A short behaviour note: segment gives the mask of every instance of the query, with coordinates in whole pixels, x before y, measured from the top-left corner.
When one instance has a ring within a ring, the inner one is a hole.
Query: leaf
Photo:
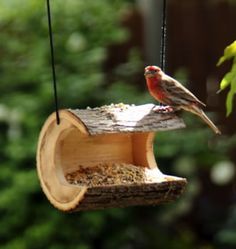
[[[219,66],[224,62],[227,60],[231,59],[232,57],[236,56],[236,41],[234,41],[234,42],[230,44],[230,45],[226,47],[224,51],[224,55],[220,58],[217,64],[217,66]]]
[[[219,93],[227,87],[229,86],[234,76],[232,71],[226,74],[225,75],[221,81],[220,84],[220,89],[216,92]]]
[[[226,116],[228,117],[232,112],[232,107],[233,99],[234,95],[233,95],[232,91],[229,91],[227,96],[226,103],[226,112],[227,110]]]
[[[236,93],[236,78],[234,78],[235,81],[232,81],[231,86],[231,88],[227,96],[226,103],[226,107],[227,113],[226,115],[227,117],[232,113],[233,105],[234,96]]]

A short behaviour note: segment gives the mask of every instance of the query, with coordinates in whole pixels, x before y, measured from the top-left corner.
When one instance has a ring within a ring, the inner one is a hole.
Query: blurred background
[[[47,21],[45,1],[31,0],[1,0],[0,5],[0,249],[7,249],[108,249],[112,248],[123,249],[164,248],[183,249],[188,248],[211,249],[220,248],[225,249],[236,248],[236,189],[235,166],[236,160],[235,109],[229,117],[225,119],[225,102],[227,91],[216,94],[221,78],[230,69],[231,63],[226,63],[220,67],[215,67],[219,58],[223,53],[224,48],[236,39],[235,17],[236,13],[236,1],[218,0],[168,0],[167,25],[167,65],[166,72],[180,80],[200,99],[207,104],[206,111],[222,131],[223,136],[215,136],[211,130],[196,117],[190,114],[182,114],[188,128],[177,131],[158,133],[156,137],[155,152],[157,162],[163,173],[186,177],[189,183],[183,196],[176,202],[155,207],[137,207],[65,214],[55,209],[49,204],[40,187],[36,172],[35,154],[39,132],[46,119],[54,110],[54,106]],[[155,102],[147,92],[143,75],[143,68],[151,63],[159,65],[162,1],[154,0],[98,0],[94,1],[74,0],[52,0],[51,4],[55,47],[55,56],[60,108],[78,108],[93,107],[111,103],[141,104]]]

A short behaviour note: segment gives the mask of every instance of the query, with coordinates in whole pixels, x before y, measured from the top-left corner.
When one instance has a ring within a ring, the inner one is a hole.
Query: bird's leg
[[[175,108],[168,105],[160,105],[159,106],[155,106],[151,109],[155,112],[158,113],[171,113],[176,111]]]

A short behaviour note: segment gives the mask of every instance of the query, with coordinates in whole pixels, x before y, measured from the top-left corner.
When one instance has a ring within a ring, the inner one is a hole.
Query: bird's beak
[[[145,71],[144,76],[145,76],[149,77],[154,75],[156,73],[153,71]]]

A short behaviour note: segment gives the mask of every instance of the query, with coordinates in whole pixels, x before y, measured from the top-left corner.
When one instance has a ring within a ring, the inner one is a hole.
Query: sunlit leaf
[[[224,55],[220,58],[217,64],[217,66],[221,65],[223,62],[232,58],[233,58],[233,62],[231,70],[224,76],[220,83],[220,91],[219,89],[217,93],[218,93],[225,89],[229,86],[231,86],[230,90],[228,93],[226,101],[226,116],[228,116],[232,113],[234,96],[236,93],[236,41],[233,42],[233,43],[226,47],[224,51]]]
[[[217,64],[217,66],[221,66],[220,65],[227,60],[231,59],[232,57],[236,56],[236,41],[233,42],[233,43],[226,47],[224,51],[224,55],[220,58]]]
[[[226,108],[227,114],[225,115],[229,116],[232,112],[233,106],[234,95],[236,94],[236,81],[235,81],[231,84],[231,88],[227,96],[226,103]]]
[[[223,90],[230,85],[231,82],[233,77],[233,73],[231,72],[230,72],[226,74],[223,78],[220,83],[220,89],[217,93],[221,92]]]
[[[229,91],[228,96],[227,94],[226,105],[226,111],[227,111],[226,115],[227,117],[232,113],[232,109],[233,95],[232,91]]]

